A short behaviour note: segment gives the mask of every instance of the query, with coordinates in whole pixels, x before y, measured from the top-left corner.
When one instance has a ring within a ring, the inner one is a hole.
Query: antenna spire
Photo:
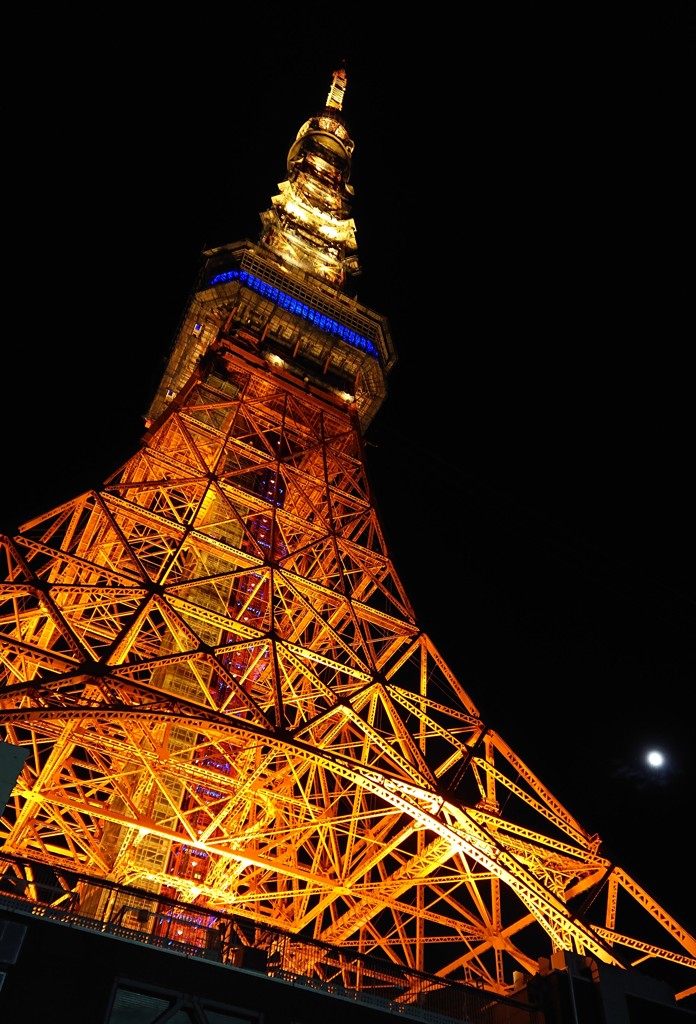
[[[348,282],[360,274],[355,225],[351,213],[354,192],[350,180],[354,144],[351,138],[342,109],[347,80],[345,67],[334,71],[325,107],[306,121],[300,128],[287,156],[287,180],[279,184],[280,193],[272,198],[272,208],[261,213],[262,228],[260,243],[275,253],[288,265],[317,277],[339,290],[344,290]]]
[[[343,67],[333,73],[332,84],[327,97],[326,106],[341,111],[347,83],[347,77],[345,69]]]

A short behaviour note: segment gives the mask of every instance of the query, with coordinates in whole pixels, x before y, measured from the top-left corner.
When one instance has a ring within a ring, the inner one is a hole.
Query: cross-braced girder
[[[16,537],[4,539],[0,610],[2,739],[28,751],[25,766],[1,822],[6,850],[275,925],[440,975],[475,980],[495,992],[510,992],[513,969],[531,970],[540,956],[565,948],[622,965],[638,955],[678,967],[689,979],[696,968],[695,940],[622,871],[599,855],[599,840],[586,831],[496,733],[482,722],[475,704],[433,643],[421,630],[389,555],[365,470],[360,427],[350,406],[282,379],[230,343],[200,369],[135,453],[105,484],[25,524]]]

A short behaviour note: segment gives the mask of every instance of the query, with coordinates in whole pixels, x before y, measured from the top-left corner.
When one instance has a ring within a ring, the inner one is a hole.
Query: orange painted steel
[[[390,353],[380,321],[332,296],[327,284],[315,289],[333,331],[333,308],[373,335],[383,364],[281,310],[236,270],[197,291],[153,422],[134,455],[97,490],[80,495],[25,524],[0,546],[0,737],[28,755],[0,822],[2,851],[39,860],[56,870],[141,887],[156,897],[172,897],[430,973],[473,983],[494,993],[510,994],[516,972],[536,974],[540,958],[565,949],[610,964],[665,969],[680,995],[696,984],[696,940],[621,869],[601,855],[599,837],[589,834],[502,738],[482,720],[464,685],[421,628],[392,562],[366,471],[362,431],[379,402]],[[312,296],[306,273],[281,271],[257,248],[216,250],[212,259],[253,260],[255,272]],[[368,388],[363,397],[315,382],[330,367]],[[350,156],[343,123],[333,118],[344,156]],[[304,376],[291,359],[324,368]]]
[[[572,949],[607,962],[657,958],[694,972],[694,940],[631,879],[599,854],[597,838],[588,834],[496,733],[484,725],[471,698],[418,624],[388,553],[363,463],[361,429],[350,412],[261,371],[230,344],[204,368],[135,455],[98,491],[81,495],[27,524],[3,544],[1,721],[4,739],[31,752],[1,824],[4,849],[178,897],[394,960],[410,967],[474,981],[495,992],[510,992],[511,970],[535,973],[538,959],[553,949]],[[622,918],[623,902],[639,908],[662,938],[643,940]],[[231,388],[218,390],[221,369]]]

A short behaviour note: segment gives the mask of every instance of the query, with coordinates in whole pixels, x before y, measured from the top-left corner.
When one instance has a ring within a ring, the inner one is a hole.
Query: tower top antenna
[[[345,92],[347,84],[347,76],[344,66],[333,73],[332,83],[327,98],[326,106],[341,111]]]

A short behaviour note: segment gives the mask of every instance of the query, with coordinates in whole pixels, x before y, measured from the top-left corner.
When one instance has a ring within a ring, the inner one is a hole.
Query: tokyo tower
[[[0,739],[22,752],[22,769],[0,820],[0,848],[7,854],[141,890],[236,916],[504,995],[512,992],[515,972],[537,973],[539,959],[563,950],[618,967],[668,971],[679,999],[696,992],[696,940],[621,868],[601,855],[599,837],[590,835],[488,723],[442,653],[422,630],[389,555],[364,460],[363,436],[386,397],[386,379],[397,358],[386,319],[352,299],[349,286],[359,271],[350,179],[354,144],[343,112],[347,73],[335,71],[324,106],[301,126],[287,156],[287,176],[262,217],[258,242],[240,241],[207,250],[136,452],[101,485],[24,523],[14,537],[2,537]],[[663,838],[645,834],[659,858],[668,857]]]

